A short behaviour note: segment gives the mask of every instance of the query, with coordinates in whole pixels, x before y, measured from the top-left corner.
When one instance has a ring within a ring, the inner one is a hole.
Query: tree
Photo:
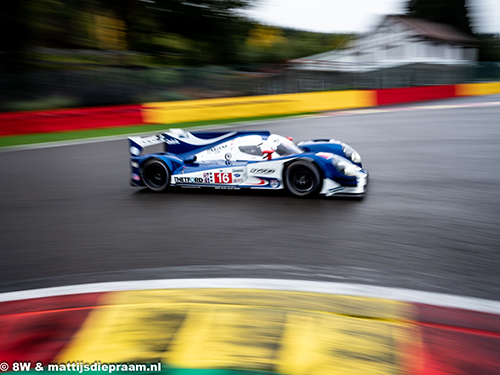
[[[13,0],[7,2],[0,13],[0,51],[6,52],[0,55],[4,66],[18,67],[29,59],[23,58],[23,53],[36,47],[48,47],[60,49],[86,48],[109,49],[126,49],[160,55],[174,51],[168,51],[173,47],[181,45],[181,50],[189,53],[188,60],[212,63],[229,63],[235,60],[251,26],[250,22],[238,14],[238,10],[247,7],[256,0],[105,0]],[[167,38],[174,38],[171,44]]]
[[[18,0],[20,1],[9,1],[4,4],[0,13],[0,51],[2,51],[1,59],[2,67],[9,70],[18,68],[18,62],[23,51],[27,46],[28,33],[27,22],[25,16],[26,1]]]
[[[249,6],[255,0],[193,0],[189,1],[179,0],[156,0],[156,5],[153,9],[156,13],[156,20],[161,31],[168,33],[180,35],[193,41],[198,47],[205,60],[212,63],[223,63],[232,62],[244,41],[251,24],[236,12],[241,9]]]
[[[420,18],[435,22],[451,25],[460,30],[471,35],[473,33],[470,24],[467,8],[465,4],[465,0],[409,0],[407,7],[407,13],[411,16]]]

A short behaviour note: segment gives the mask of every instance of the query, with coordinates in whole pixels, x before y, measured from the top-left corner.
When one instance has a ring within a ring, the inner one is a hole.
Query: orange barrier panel
[[[491,82],[489,83],[482,83],[464,84],[456,85],[456,96],[472,96],[485,95],[500,94],[500,82]]]
[[[321,92],[313,93],[289,94],[235,98],[212,99],[176,102],[145,103],[143,109],[144,123],[175,123],[184,122],[241,118],[291,114],[355,108],[370,107],[376,104],[375,91],[363,91],[358,91]]]

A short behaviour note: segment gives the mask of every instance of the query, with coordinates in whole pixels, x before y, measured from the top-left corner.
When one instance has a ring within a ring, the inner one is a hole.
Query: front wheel
[[[301,197],[309,197],[318,194],[322,186],[322,182],[319,170],[314,164],[304,161],[297,161],[290,165],[286,171],[285,177],[287,189],[296,196]]]
[[[142,169],[143,180],[147,187],[152,190],[157,192],[161,192],[166,190],[170,183],[170,172],[167,166],[161,161],[157,159],[149,159],[144,165]]]

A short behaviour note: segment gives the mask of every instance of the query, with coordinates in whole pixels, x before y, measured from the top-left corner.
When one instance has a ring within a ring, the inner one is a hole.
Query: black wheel
[[[149,159],[144,165],[142,169],[142,174],[143,180],[147,187],[154,191],[160,192],[166,190],[170,183],[170,172],[167,166],[161,161],[157,159]]]
[[[304,197],[313,196],[319,193],[322,185],[322,181],[320,173],[317,167],[312,163],[304,161],[297,161],[290,165],[286,171],[285,179],[288,190],[293,194],[300,197]]]

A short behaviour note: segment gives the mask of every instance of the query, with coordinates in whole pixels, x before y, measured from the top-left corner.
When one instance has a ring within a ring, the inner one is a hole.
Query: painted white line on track
[[[196,279],[172,279],[112,282],[85,284],[2,293],[0,295],[0,302],[12,301],[46,297],[88,293],[125,291],[167,289],[202,289],[213,288],[236,289],[248,289],[318,293],[387,299],[405,302],[426,304],[444,307],[459,308],[488,313],[500,314],[500,301],[496,301],[478,298],[406,289],[346,283],[315,281],[255,278],[200,278]]]

